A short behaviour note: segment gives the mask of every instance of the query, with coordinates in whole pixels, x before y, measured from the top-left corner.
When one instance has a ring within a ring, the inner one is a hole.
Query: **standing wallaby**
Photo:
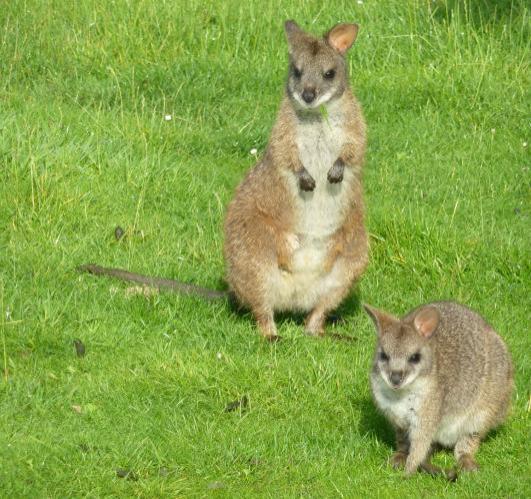
[[[365,126],[360,107],[349,88],[345,54],[356,38],[358,26],[354,24],[338,24],[321,39],[304,32],[292,21],[286,21],[285,27],[289,48],[289,72],[285,95],[263,159],[248,174],[236,191],[235,197],[229,206],[225,226],[225,256],[229,286],[240,302],[250,307],[265,338],[275,339],[277,334],[274,318],[274,311],[309,311],[305,330],[312,335],[322,335],[326,314],[340,303],[365,269],[368,259],[368,247],[363,218],[361,171],[366,145]]]
[[[370,379],[375,402],[395,427],[397,449],[391,460],[394,467],[405,466],[406,474],[411,475],[420,467],[431,474],[443,473],[441,469],[429,463],[436,444],[453,449],[460,470],[471,471],[478,468],[474,458],[483,437],[505,419],[510,403],[513,386],[513,372],[510,356],[504,342],[487,322],[475,312],[459,304],[451,302],[437,302],[418,307],[400,319],[366,305],[364,307],[374,322],[378,333],[378,341]]]
[[[306,321],[306,331],[313,335],[322,334],[327,312],[335,308],[349,292],[355,280],[360,277],[368,262],[368,244],[363,218],[361,171],[366,145],[365,126],[360,107],[349,88],[345,54],[357,38],[357,24],[337,24],[321,39],[305,33],[292,21],[286,21],[285,27],[289,48],[289,72],[285,95],[263,159],[249,172],[238,188],[226,215],[224,256],[230,291],[240,303],[250,308],[264,337],[273,340],[278,338],[273,313],[281,310],[310,312]],[[215,299],[226,294],[171,280],[144,276],[119,269],[111,269],[86,264],[79,269],[99,275],[108,275],[157,287],[163,287]]]

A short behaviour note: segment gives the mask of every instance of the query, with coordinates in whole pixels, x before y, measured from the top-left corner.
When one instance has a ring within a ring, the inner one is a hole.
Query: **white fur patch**
[[[348,201],[348,184],[355,181],[354,172],[347,165],[342,183],[332,184],[327,179],[328,172],[338,158],[346,136],[343,130],[341,110],[338,103],[329,106],[327,120],[298,122],[296,138],[301,162],[316,182],[315,191],[305,192],[300,190],[296,176],[291,172],[287,173],[286,178],[289,188],[297,201],[296,211],[299,215],[295,228],[295,233],[290,238],[296,237],[299,246],[294,248],[292,273],[276,272],[270,277],[276,281],[271,288],[275,290],[273,301],[277,310],[298,308],[303,311],[311,310],[322,297],[343,284],[344,278],[340,269],[335,267],[325,275],[323,266],[330,246],[330,238],[343,223],[345,206]]]
[[[407,387],[397,390],[390,387],[380,375],[371,374],[371,383],[376,403],[382,412],[397,426],[403,429],[407,429],[418,425],[419,419],[418,413],[421,405],[430,387],[427,379],[417,379],[410,383]]]

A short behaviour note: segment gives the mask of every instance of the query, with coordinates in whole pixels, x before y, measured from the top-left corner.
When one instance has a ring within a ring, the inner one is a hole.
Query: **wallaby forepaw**
[[[463,455],[459,460],[458,465],[460,470],[466,472],[475,472],[479,470],[479,466],[475,460],[470,456],[468,455]]]
[[[404,468],[407,459],[407,455],[403,452],[396,452],[391,456],[390,461],[391,466],[395,469],[400,469]]]
[[[304,331],[307,336],[310,336],[316,338],[323,338],[325,335],[324,330],[311,330],[307,328],[306,327]]]
[[[344,169],[345,165],[342,159],[337,159],[329,171],[328,170],[327,178],[330,183],[338,183],[342,182],[344,175]]]
[[[316,188],[316,183],[312,176],[310,175],[306,169],[303,169],[302,171],[298,173],[299,182],[299,186],[301,190],[307,192],[312,191]]]
[[[455,482],[457,480],[458,476],[458,471],[455,469],[449,469],[444,471],[447,480],[451,482]]]

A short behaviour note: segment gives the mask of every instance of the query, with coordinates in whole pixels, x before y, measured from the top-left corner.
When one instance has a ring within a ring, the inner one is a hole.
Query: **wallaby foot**
[[[397,452],[396,452],[391,456],[390,461],[391,466],[395,469],[400,469],[404,468],[406,460],[407,460],[407,453],[399,451]]]
[[[254,311],[255,319],[261,335],[268,341],[273,342],[278,341],[279,338],[274,320],[274,316],[272,311],[269,310],[264,312],[260,312]]]
[[[322,309],[316,308],[308,315],[305,321],[305,331],[308,335],[313,336],[324,336],[324,325],[326,318],[326,316]]]
[[[420,469],[428,474],[432,476],[444,475],[446,476],[444,469],[438,466],[434,465],[430,462],[429,461],[425,461],[420,465]]]
[[[480,444],[480,436],[475,433],[461,437],[456,444],[454,450],[454,454],[458,464],[458,468],[463,471],[477,471],[479,467],[474,458]]]
[[[474,472],[479,470],[479,466],[472,456],[468,454],[465,454],[460,457],[458,461],[458,466],[460,470],[467,472]]]

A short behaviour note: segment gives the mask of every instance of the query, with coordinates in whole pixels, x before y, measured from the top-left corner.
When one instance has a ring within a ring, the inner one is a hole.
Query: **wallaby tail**
[[[157,289],[166,289],[188,295],[199,296],[207,300],[215,301],[221,299],[229,298],[230,295],[228,291],[221,291],[213,290],[192,284],[183,283],[175,280],[155,277],[147,276],[121,269],[109,268],[102,267],[94,264],[88,264],[77,267],[77,271],[86,272],[95,275],[111,276],[122,280],[134,282]]]

